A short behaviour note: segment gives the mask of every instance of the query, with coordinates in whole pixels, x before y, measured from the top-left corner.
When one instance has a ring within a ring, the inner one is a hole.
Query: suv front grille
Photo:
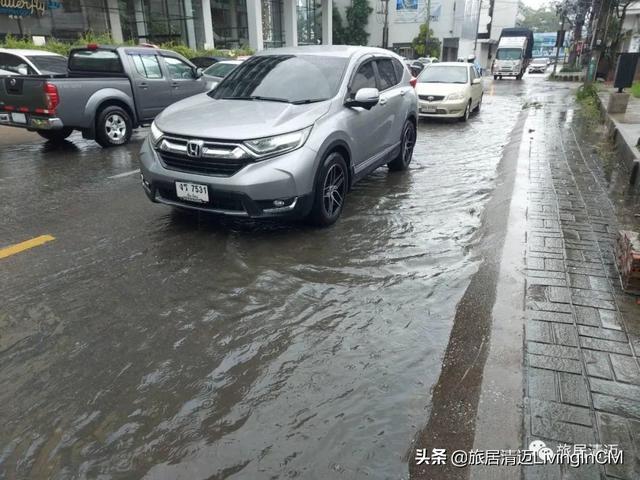
[[[201,155],[196,157],[188,155],[187,150],[188,139],[168,136],[162,141],[157,150],[163,165],[168,169],[185,172],[227,177],[233,175],[252,162],[252,158],[239,144],[204,140],[199,140],[201,147]]]

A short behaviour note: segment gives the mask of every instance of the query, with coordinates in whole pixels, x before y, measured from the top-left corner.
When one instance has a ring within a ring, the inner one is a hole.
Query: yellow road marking
[[[16,254],[21,252],[44,244],[55,239],[52,235],[42,235],[26,241],[0,249],[0,259]]]

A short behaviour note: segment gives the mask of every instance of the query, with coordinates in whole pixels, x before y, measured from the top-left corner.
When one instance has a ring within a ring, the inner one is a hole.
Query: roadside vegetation
[[[630,90],[632,95],[637,98],[640,98],[640,82],[634,82]]]
[[[90,32],[81,36],[74,42],[64,42],[53,38],[47,39],[47,43],[41,46],[33,43],[31,39],[15,37],[11,35],[7,35],[6,39],[0,42],[0,48],[29,49],[45,50],[67,56],[72,48],[81,47],[91,43],[106,45],[114,45],[115,43],[109,35],[96,35]],[[253,54],[252,50],[246,47],[234,50],[204,49],[192,49],[185,45],[172,42],[164,43],[157,45],[161,48],[173,51],[182,55],[187,58],[193,58],[199,56],[212,56],[233,57]],[[134,41],[123,42],[123,45],[136,45]]]

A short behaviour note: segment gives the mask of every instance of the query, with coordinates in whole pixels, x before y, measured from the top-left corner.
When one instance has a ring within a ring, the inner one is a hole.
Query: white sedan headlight
[[[254,153],[259,157],[268,156],[289,152],[301,147],[306,141],[312,128],[311,126],[304,129],[284,134],[245,141],[244,144]]]
[[[446,99],[448,101],[463,100],[466,98],[465,97],[464,93],[460,92],[456,92],[458,93],[453,93],[447,96]]]
[[[151,124],[150,131],[150,138],[153,145],[157,145],[162,139],[164,135],[164,133],[156,126],[155,121]]]

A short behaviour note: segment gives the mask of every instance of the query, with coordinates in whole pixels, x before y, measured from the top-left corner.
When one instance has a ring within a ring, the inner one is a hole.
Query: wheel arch
[[[348,176],[348,188],[351,189],[353,183],[354,173],[354,168],[352,160],[352,152],[347,142],[342,139],[335,139],[326,143],[320,151],[319,158],[321,159],[318,165],[315,176],[314,185],[317,183],[317,176],[320,170],[320,167],[328,155],[334,152],[339,152],[343,157],[347,164]]]

